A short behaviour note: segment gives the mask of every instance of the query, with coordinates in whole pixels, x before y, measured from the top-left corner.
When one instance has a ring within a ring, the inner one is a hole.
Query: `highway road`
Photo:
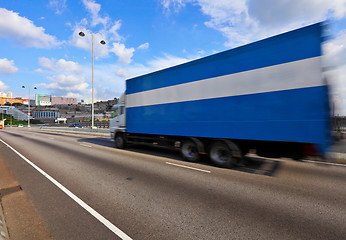
[[[133,147],[126,150],[113,149],[113,143],[105,137],[35,131],[22,128],[7,129],[0,131],[0,157],[4,159],[30,200],[36,208],[46,227],[54,239],[196,239],[346,239],[346,167],[325,165],[287,160],[270,160],[252,156],[247,158],[247,165],[233,170],[214,167],[206,162],[200,163],[192,163],[181,161],[178,152],[145,147]]]

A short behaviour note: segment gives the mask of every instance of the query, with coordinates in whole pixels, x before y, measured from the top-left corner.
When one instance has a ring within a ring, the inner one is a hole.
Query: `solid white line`
[[[8,147],[13,151],[25,161],[49,180],[50,181],[54,184],[72,199],[83,208],[104,225],[115,234],[122,239],[130,240],[132,239],[109,221],[79,198],[69,190],[37,166],[8,144],[1,139],[0,140],[0,141]]]
[[[93,146],[82,144],[79,145],[82,146],[91,148]]]
[[[183,165],[176,164],[168,162],[166,162],[166,164],[175,166],[189,169],[203,172],[207,173],[211,173],[211,171],[200,169],[196,168]]]
[[[346,164],[333,163],[327,162],[314,161],[308,160],[301,160],[304,162],[315,163],[328,165],[339,166],[346,167]]]

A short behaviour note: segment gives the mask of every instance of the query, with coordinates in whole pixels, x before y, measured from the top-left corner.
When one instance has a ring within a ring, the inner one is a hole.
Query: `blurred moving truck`
[[[285,157],[300,159],[307,155],[324,155],[331,143],[331,126],[329,106],[328,86],[322,72],[321,57],[322,37],[324,22],[312,25],[189,62],[141,76],[126,80],[126,92],[120,99],[119,104],[113,106],[110,124],[111,138],[118,148],[124,148],[129,144],[152,144],[166,146],[180,149],[184,159],[197,162],[202,154],[207,154],[216,165],[224,167],[234,167],[244,155],[253,149],[258,155],[268,157]]]

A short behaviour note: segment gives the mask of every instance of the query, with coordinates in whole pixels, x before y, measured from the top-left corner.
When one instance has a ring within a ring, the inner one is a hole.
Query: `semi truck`
[[[180,149],[183,159],[190,161],[199,161],[202,155],[207,155],[214,164],[222,167],[233,168],[250,151],[260,156],[273,158],[286,157],[298,160],[308,155],[325,156],[331,143],[331,126],[329,105],[328,85],[322,69],[322,49],[324,23],[320,22],[232,49],[175,66],[126,80],[126,90],[117,104],[113,106],[110,124],[110,136],[117,148],[124,148],[130,144],[152,144]]]

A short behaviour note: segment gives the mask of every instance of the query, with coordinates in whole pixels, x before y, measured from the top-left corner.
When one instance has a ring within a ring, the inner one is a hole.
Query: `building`
[[[27,103],[28,99],[17,98],[1,97],[0,98],[0,105],[4,106],[3,105],[11,104],[11,105],[15,103],[22,104],[26,103],[25,102]]]
[[[32,116],[37,119],[41,120],[46,119],[56,119],[60,117],[60,114],[59,109],[55,108],[43,108],[39,109],[37,108],[32,112]]]
[[[8,114],[12,116],[13,118],[18,120],[27,121],[29,116],[28,115],[26,111],[26,113],[22,111],[17,109],[13,106],[0,106],[0,113]],[[29,118],[32,119],[32,117]]]
[[[58,97],[53,96],[49,95],[37,94],[35,96],[35,105],[38,106],[45,106],[58,105],[77,104],[77,98]]]
[[[73,98],[61,97],[51,97],[51,105],[56,105],[73,104],[77,104],[77,98]]]
[[[0,97],[12,98],[12,92],[10,92],[10,91],[6,93],[5,92],[1,92],[0,90]]]
[[[50,106],[52,105],[51,100],[51,95],[35,94],[35,105],[38,106]]]

